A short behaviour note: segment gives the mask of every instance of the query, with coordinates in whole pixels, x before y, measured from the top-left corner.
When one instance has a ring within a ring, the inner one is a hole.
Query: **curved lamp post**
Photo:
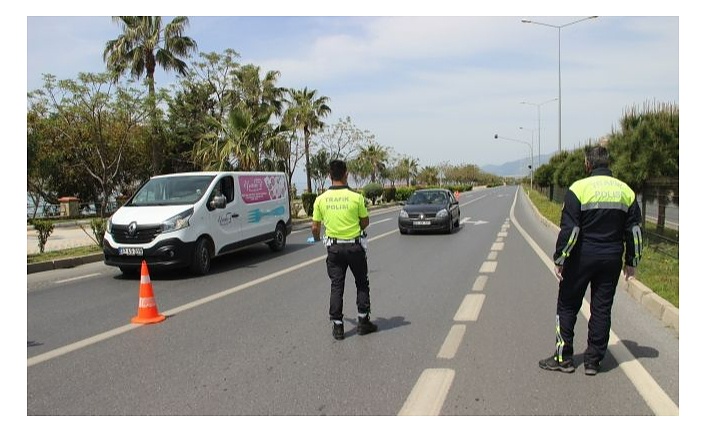
[[[561,29],[568,26],[584,21],[597,18],[597,16],[590,16],[561,25],[556,25],[525,19],[520,20],[522,23],[535,24],[554,28],[558,30],[558,111],[559,133],[558,149],[561,151],[562,134],[561,129],[562,124],[561,117],[561,42]]]
[[[534,103],[523,101],[519,103],[524,104],[531,105],[537,107],[537,120],[538,124],[537,128],[538,134],[538,166],[541,166],[542,162],[541,161],[541,106],[545,104],[550,102],[557,101],[559,98],[554,98],[538,103]]]
[[[529,167],[530,171],[530,188],[533,189],[533,176],[534,164],[533,145],[529,142],[521,140],[503,137],[496,134],[494,136],[495,139],[499,139],[517,142],[522,143],[528,145],[530,152],[530,163]]]

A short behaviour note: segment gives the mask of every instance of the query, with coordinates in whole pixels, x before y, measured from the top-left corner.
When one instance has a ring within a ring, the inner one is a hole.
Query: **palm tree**
[[[389,158],[389,149],[382,146],[376,143],[372,143],[364,147],[361,147],[357,158],[369,165],[371,174],[371,182],[375,183],[385,169]]]
[[[255,114],[264,114],[268,113],[278,116],[282,115],[284,95],[287,89],[276,85],[281,72],[275,71],[268,71],[262,79],[260,76],[260,67],[250,64],[248,64],[234,71],[234,76],[237,89],[237,96],[238,102],[244,105],[246,109]]]
[[[232,92],[233,103],[227,117],[217,132],[204,135],[195,148],[194,157],[200,165],[210,169],[236,169],[244,171],[254,171],[262,168],[284,170],[284,162],[289,154],[288,146],[285,138],[286,126],[271,123],[273,116],[279,116],[283,105],[282,97],[286,90],[275,85],[280,72],[271,71],[265,74],[264,79],[260,79],[260,68],[253,65],[246,65],[233,72],[233,83],[235,87]]]
[[[399,162],[398,166],[399,172],[402,177],[401,178],[405,180],[406,186],[410,187],[410,179],[416,177],[419,171],[418,160],[408,156],[404,156]]]
[[[145,74],[148,88],[151,118],[153,125],[153,132],[157,132],[157,117],[154,75],[157,65],[166,71],[175,71],[182,76],[186,75],[188,68],[182,57],[189,57],[190,53],[197,50],[196,42],[183,34],[189,22],[187,17],[177,16],[169,23],[163,26],[162,17],[156,16],[120,16],[112,17],[112,21],[120,24],[122,32],[116,39],[110,40],[106,43],[103,58],[109,70],[114,73],[116,79],[128,71],[131,77],[137,79]],[[160,172],[162,151],[158,137],[152,136],[152,169],[155,174]]]
[[[419,181],[426,186],[437,185],[439,184],[439,176],[440,172],[438,167],[430,166],[425,166],[420,172],[418,176]]]
[[[304,146],[306,166],[307,188],[308,193],[312,192],[311,180],[310,157],[310,136],[317,130],[323,128],[324,124],[321,118],[326,116],[332,111],[328,105],[329,98],[325,96],[317,97],[316,90],[310,90],[306,87],[301,90],[290,89],[291,105],[287,115],[291,116],[290,120],[296,129],[302,129],[304,136]]]

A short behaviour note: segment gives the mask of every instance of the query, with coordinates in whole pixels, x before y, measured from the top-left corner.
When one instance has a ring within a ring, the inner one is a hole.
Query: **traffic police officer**
[[[335,339],[340,340],[344,338],[343,316],[343,295],[347,268],[349,267],[354,277],[357,291],[357,301],[358,318],[357,333],[363,335],[377,331],[377,326],[370,321],[370,295],[365,240],[365,229],[369,224],[369,217],[363,196],[350,189],[347,184],[347,166],[343,160],[332,160],[329,165],[332,184],[328,190],[315,199],[312,220],[312,241],[319,241],[321,237],[321,224],[325,227],[324,243],[327,249],[327,271],[331,284],[329,316],[333,323],[332,334]]]
[[[600,362],[606,354],[611,326],[611,309],[622,266],[626,279],[633,277],[642,253],[641,212],[632,189],[623,182],[613,177],[609,165],[609,152],[603,145],[586,148],[585,167],[589,177],[573,182],[565,196],[559,232],[554,255],[555,272],[560,282],[556,310],[556,349],[553,356],[539,361],[540,368],[570,373],[575,370],[573,359],[574,350],[573,341],[575,324],[587,287],[591,284],[590,316],[588,324],[588,338],[584,358],[585,375],[598,374]]]

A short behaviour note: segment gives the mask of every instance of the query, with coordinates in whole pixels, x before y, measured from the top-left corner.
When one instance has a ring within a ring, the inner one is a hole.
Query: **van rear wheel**
[[[272,251],[280,251],[285,248],[286,242],[286,233],[285,228],[283,223],[278,223],[275,230],[273,239],[267,243]]]
[[[194,251],[190,268],[191,272],[197,275],[206,275],[210,271],[211,261],[211,257],[208,240],[205,238],[200,238],[197,242]]]

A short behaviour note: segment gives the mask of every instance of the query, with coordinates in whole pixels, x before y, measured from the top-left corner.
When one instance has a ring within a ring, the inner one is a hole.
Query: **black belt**
[[[333,245],[340,244],[359,244],[360,242],[360,238],[350,239],[347,240],[334,238],[329,238],[329,239]]]

